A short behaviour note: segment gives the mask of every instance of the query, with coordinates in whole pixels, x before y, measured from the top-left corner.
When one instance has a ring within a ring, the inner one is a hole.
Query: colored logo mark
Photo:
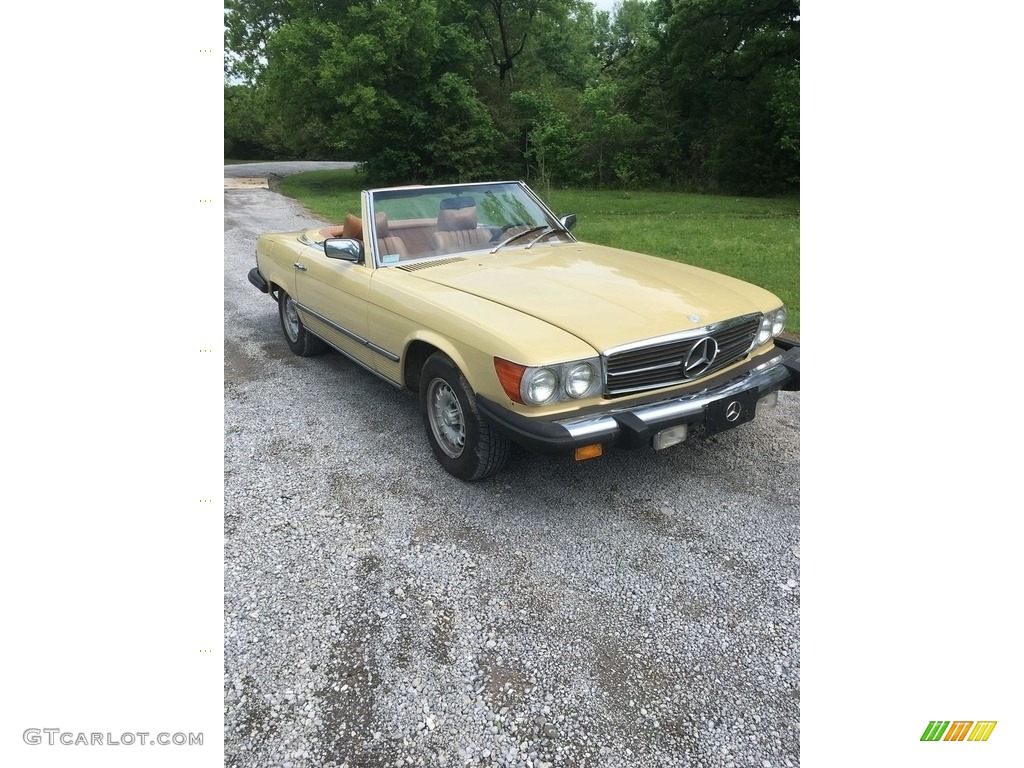
[[[925,741],[987,741],[998,721],[930,721],[920,740]]]

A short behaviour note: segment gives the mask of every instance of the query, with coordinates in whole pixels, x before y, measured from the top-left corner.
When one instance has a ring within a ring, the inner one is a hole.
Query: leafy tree
[[[437,0],[355,0],[342,10],[340,22],[306,17],[284,23],[269,41],[266,82],[279,112],[297,131],[301,125],[322,127],[324,144],[338,154],[363,159],[363,169],[374,182],[428,181],[482,174],[493,160],[494,132],[487,110],[479,100],[469,79],[480,50],[459,25],[443,24]]]
[[[790,158],[793,166],[798,169],[800,141],[800,101],[799,64],[795,67],[784,69],[778,72],[773,83],[773,94],[769,100],[768,105],[774,117],[776,126],[779,132],[779,146],[783,153]],[[799,182],[799,174],[792,174],[786,180],[793,185]]]
[[[535,33],[539,21],[545,17],[564,25],[567,19],[570,6],[579,0],[465,0],[465,12],[471,28],[482,36],[489,56],[491,71],[497,73],[499,83],[503,86],[514,87],[513,73],[516,62],[526,50],[528,40]]]
[[[244,85],[225,85],[224,94],[224,157],[239,159],[259,159],[265,154],[265,145],[263,107],[254,88]]]
[[[615,7],[614,16],[602,11],[596,14],[595,44],[597,49],[597,55],[602,65],[602,70],[613,68],[651,40],[654,22],[653,6],[645,0],[624,0]]]
[[[578,96],[585,88],[594,83],[600,74],[601,63],[594,45],[599,33],[599,20],[595,14],[593,5],[585,0],[566,0],[565,5],[551,5],[535,19],[527,52],[527,60],[522,68],[528,76],[520,79],[523,86],[529,88],[567,88]]]
[[[799,145],[792,118],[794,90],[799,64],[799,0],[658,0],[656,7],[656,47],[650,63],[659,74],[660,83],[679,119],[673,140],[691,159],[688,169],[690,177],[712,187],[719,186],[745,192],[766,192],[781,189],[798,174],[798,157],[792,149]]]
[[[526,179],[535,178],[540,186],[549,188],[553,180],[563,180],[571,173],[572,157],[572,147],[570,125],[568,115],[557,107],[550,94],[543,90],[523,90],[512,94],[510,99],[519,116],[518,122],[520,129],[524,134],[523,156],[526,161]]]
[[[623,110],[620,87],[615,81],[606,79],[585,91],[581,100],[580,130],[577,139],[577,167],[589,169],[586,181],[595,181],[602,186],[615,181],[627,187],[652,182],[653,171],[643,157],[644,132],[642,126]]]
[[[292,14],[290,0],[225,0],[225,74],[235,80],[253,83],[259,80],[265,67],[268,43],[271,37]]]
[[[665,182],[707,189],[763,193],[791,188],[799,183],[799,0],[623,0],[613,13],[597,12],[588,0],[225,0],[225,148],[236,156],[357,157],[372,182],[438,181],[499,176],[529,178],[543,186],[555,184],[649,185]]]

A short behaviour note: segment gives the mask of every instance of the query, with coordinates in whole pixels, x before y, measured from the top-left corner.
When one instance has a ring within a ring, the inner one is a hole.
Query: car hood
[[[483,298],[548,322],[580,338],[599,351],[629,342],[696,328],[741,315],[772,310],[782,303],[767,291],[734,278],[668,260],[601,246],[576,243],[514,250],[444,261],[415,271],[417,277]]]

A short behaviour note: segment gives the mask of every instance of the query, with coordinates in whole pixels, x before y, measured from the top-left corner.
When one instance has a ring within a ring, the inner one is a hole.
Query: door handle
[[[304,271],[307,271],[307,267],[305,265],[300,262],[295,262],[294,265],[297,269]]]

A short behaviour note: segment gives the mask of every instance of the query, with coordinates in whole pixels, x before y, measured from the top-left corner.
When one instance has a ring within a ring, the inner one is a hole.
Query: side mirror
[[[576,224],[577,218],[575,213],[570,213],[560,218],[559,220],[563,228],[568,231],[571,231]]]
[[[328,258],[340,259],[356,263],[362,262],[364,257],[362,241],[351,238],[343,238],[332,238],[326,239],[323,243],[325,254]]]

